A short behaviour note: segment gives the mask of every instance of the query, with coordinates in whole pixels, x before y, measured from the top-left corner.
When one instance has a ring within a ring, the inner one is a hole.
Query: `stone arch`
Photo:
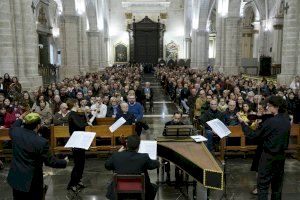
[[[260,20],[266,19],[267,14],[266,11],[265,6],[266,6],[263,1],[258,0],[254,0],[253,2],[255,5],[257,9],[260,16]]]
[[[231,16],[236,17],[240,15],[241,0],[231,0],[229,1],[228,12],[228,16],[231,17]]]

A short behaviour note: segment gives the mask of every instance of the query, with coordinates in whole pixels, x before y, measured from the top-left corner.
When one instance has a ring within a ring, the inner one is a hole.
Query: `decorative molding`
[[[168,8],[169,8],[171,2],[159,1],[145,1],[147,2],[141,1],[130,2],[128,1],[123,1],[122,3],[122,7],[128,10],[141,11],[151,11],[156,10],[158,11],[162,10],[166,10]]]

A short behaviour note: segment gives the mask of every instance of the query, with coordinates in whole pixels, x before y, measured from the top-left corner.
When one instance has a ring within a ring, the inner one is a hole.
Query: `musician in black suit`
[[[149,107],[149,111],[153,111],[153,97],[154,93],[152,88],[150,86],[150,82],[145,82],[145,86],[142,88],[141,95],[141,102],[144,108],[145,112],[147,112],[146,102],[149,101],[150,106]]]
[[[25,114],[21,115],[17,121],[13,124],[11,129],[9,130],[9,134],[12,140],[13,157],[7,180],[9,184],[13,189],[13,194],[14,200],[21,200],[25,199],[36,200],[43,200],[43,185],[43,163],[48,166],[56,168],[65,168],[67,164],[68,160],[60,159],[55,158],[51,153],[49,149],[48,141],[42,137],[37,134],[37,132],[40,126],[41,120],[40,116],[36,113],[31,113],[27,115]],[[23,116],[25,122],[24,127],[21,128]]]
[[[155,198],[157,190],[157,186],[151,183],[147,170],[151,170],[159,167],[159,162],[156,160],[151,160],[148,154],[144,153],[137,153],[140,143],[140,139],[138,135],[134,135],[127,138],[127,150],[123,151],[119,152],[114,154],[106,161],[105,166],[106,169],[111,170],[118,174],[139,174],[144,173],[145,175],[146,200],[152,200]],[[114,192],[114,183],[112,182],[109,186],[106,196],[108,199],[113,200],[115,199]]]
[[[286,102],[282,97],[278,96],[271,96],[268,101],[268,111],[274,115],[274,116],[265,120],[261,127],[254,131],[255,130],[250,129],[246,122],[238,115],[240,121],[242,126],[243,131],[247,137],[252,138],[260,138],[262,141],[262,151],[258,166],[258,175],[257,179],[258,197],[259,200],[268,200],[268,191],[271,184],[271,191],[272,189],[271,199],[280,200],[282,192],[284,171],[285,159],[285,150],[288,146],[291,126],[288,115],[286,113]]]
[[[72,149],[74,161],[74,166],[71,174],[71,178],[68,184],[67,188],[68,190],[76,193],[78,192],[80,188],[84,188],[85,187],[81,180],[83,174],[85,162],[85,149],[75,148]],[[85,115],[85,113],[78,113],[77,111],[78,107],[78,103],[77,100],[73,99],[68,99],[70,100],[67,100],[68,109],[70,109],[69,118],[68,117],[69,131],[70,135],[72,135],[74,131],[85,131],[85,127],[88,126],[87,119]]]

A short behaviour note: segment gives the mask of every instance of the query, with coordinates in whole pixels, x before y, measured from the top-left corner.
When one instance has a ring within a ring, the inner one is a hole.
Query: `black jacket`
[[[126,114],[121,111],[121,109],[120,109],[116,116],[116,120],[117,120],[122,117],[126,120],[125,124],[123,125],[133,125],[131,124],[136,123],[136,119],[134,115],[132,113],[128,113],[128,111]]]
[[[107,160],[105,164],[105,168],[108,170],[113,170],[115,173],[120,174],[138,174],[145,173],[145,175],[146,196],[149,191],[148,187],[151,187],[151,184],[150,179],[148,175],[147,170],[151,170],[159,167],[159,161],[155,160],[151,160],[148,154],[144,153],[138,153],[134,151],[125,151],[123,152],[118,152],[114,154]],[[106,196],[110,199],[114,199],[113,194],[114,194],[113,189],[114,182],[108,187],[108,191]]]
[[[43,163],[48,166],[56,168],[66,168],[67,162],[62,159],[58,159],[51,154],[47,140],[40,136],[38,134],[31,130],[21,127],[22,123],[22,120],[17,120],[12,126],[9,131],[9,134],[12,140],[13,157],[7,180],[11,187],[17,190],[25,192],[29,192],[32,185],[39,186],[37,189],[43,189]]]
[[[69,131],[70,135],[75,131],[85,131],[85,127],[88,126],[86,118],[84,114],[76,113],[78,112],[71,111],[69,114],[68,122],[69,126]]]
[[[265,152],[273,154],[283,154],[285,149],[288,147],[290,133],[291,125],[288,117],[284,114],[277,114],[276,116],[266,119],[265,121],[260,128],[255,131],[254,131],[248,127],[245,123],[241,123],[242,125],[243,133],[250,138],[256,138],[258,137],[262,139],[263,144],[263,148]]]

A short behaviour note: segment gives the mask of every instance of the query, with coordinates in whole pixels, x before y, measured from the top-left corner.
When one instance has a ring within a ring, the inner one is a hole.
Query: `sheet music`
[[[109,130],[113,133],[115,131],[127,121],[122,117],[120,118],[113,124],[109,127]]]
[[[198,143],[198,142],[202,142],[207,141],[207,138],[203,137],[205,136],[199,135],[193,135],[195,136],[190,136],[193,140],[194,138],[194,141]]]
[[[220,138],[222,138],[229,135],[231,133],[230,131],[224,123],[218,119],[214,119],[207,122],[207,124],[212,128],[213,132],[217,134]]]
[[[156,160],[157,158],[157,141],[143,140],[141,140],[138,153],[148,153],[149,157],[153,160]]]
[[[71,136],[68,141],[66,145],[65,144],[65,148],[79,148],[88,150],[96,134],[95,132],[89,132],[79,131],[75,131]]]

